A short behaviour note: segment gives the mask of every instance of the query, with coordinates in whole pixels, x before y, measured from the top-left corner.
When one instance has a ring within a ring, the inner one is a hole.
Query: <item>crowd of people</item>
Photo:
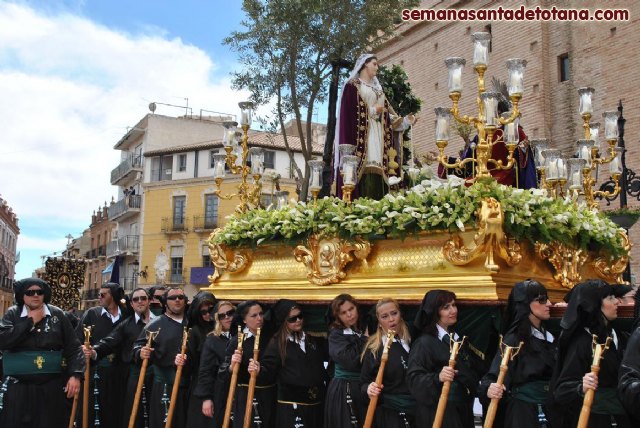
[[[74,407],[77,426],[106,427],[165,427],[169,418],[172,427],[229,427],[362,428],[368,412],[373,416],[372,427],[397,428],[441,426],[447,428],[474,428],[474,400],[478,398],[485,412],[493,400],[499,403],[493,427],[576,427],[585,396],[595,391],[588,422],[588,427],[637,427],[640,422],[640,327],[628,333],[612,328],[620,301],[631,287],[591,279],[575,286],[568,295],[559,338],[547,331],[551,305],[545,286],[533,279],[514,284],[504,315],[502,346],[517,348],[504,376],[500,351],[486,372],[471,339],[458,330],[458,309],[454,292],[434,289],[426,293],[412,322],[404,319],[400,304],[392,297],[381,298],[367,315],[350,294],[337,295],[327,310],[328,331],[325,335],[306,332],[303,306],[286,298],[269,305],[249,299],[236,305],[202,290],[189,302],[181,287],[137,289],[127,296],[118,284],[106,283],[100,288],[100,305],[85,311],[75,330],[68,314],[51,304],[51,287],[44,280],[31,278],[15,282],[15,305],[9,309],[0,323],[0,346],[3,374],[0,390],[0,427],[67,427]],[[597,374],[592,371],[594,343],[602,343],[611,341],[602,355]],[[88,381],[89,405],[84,405],[83,390]],[[452,348],[457,349],[454,365],[450,363]],[[445,396],[444,413],[436,410]]]

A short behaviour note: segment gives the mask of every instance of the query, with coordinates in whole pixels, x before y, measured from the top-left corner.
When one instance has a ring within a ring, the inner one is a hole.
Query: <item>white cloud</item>
[[[179,39],[169,39],[147,34],[129,34],[112,30],[81,17],[64,13],[48,16],[19,4],[0,3],[0,97],[3,101],[0,105],[0,191],[22,219],[39,216],[69,221],[88,223],[92,210],[116,193],[109,182],[110,172],[119,163],[119,153],[112,148],[119,138],[145,114],[150,100],[184,105],[184,98],[188,97],[190,105],[209,110],[236,113],[237,102],[247,96],[231,90],[229,78],[213,81],[214,60],[199,48],[185,44]],[[164,111],[168,114],[183,114],[180,110]]]
[[[49,239],[25,235],[20,237],[21,245],[22,250],[42,250],[40,251],[45,252],[53,248],[57,248],[59,252],[66,248],[67,240],[64,238]]]

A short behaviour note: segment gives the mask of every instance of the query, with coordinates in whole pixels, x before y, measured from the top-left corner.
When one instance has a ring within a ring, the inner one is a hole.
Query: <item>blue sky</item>
[[[149,101],[183,105],[186,97],[196,113],[200,109],[237,113],[237,102],[247,98],[248,93],[231,90],[229,73],[238,67],[235,54],[222,44],[222,39],[239,27],[243,16],[240,1],[194,0],[174,1],[166,0],[0,1],[0,100],[0,127],[4,131],[0,143],[0,193],[18,215],[21,232],[17,241],[21,259],[17,266],[16,279],[28,276],[43,263],[40,257],[64,249],[67,235],[79,236],[89,225],[93,210],[117,196],[116,188],[109,184],[110,171],[119,164],[119,152],[112,147],[128,129],[146,114]],[[160,107],[156,113],[175,115],[181,113]]]

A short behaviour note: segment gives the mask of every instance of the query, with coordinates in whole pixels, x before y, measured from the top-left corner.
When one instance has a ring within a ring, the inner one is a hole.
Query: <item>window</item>
[[[172,246],[170,254],[171,254],[171,283],[179,283],[183,282],[183,263],[184,247],[180,246]]]
[[[205,195],[205,218],[204,229],[212,229],[217,226],[218,212],[218,206],[219,200],[217,196],[212,194],[208,194],[210,195]]]
[[[173,199],[173,229],[185,229],[185,218],[186,200],[186,196],[175,196]]]
[[[178,157],[178,170],[179,172],[183,172],[186,171],[187,161],[187,155],[185,154],[180,154]]]
[[[561,82],[567,81],[570,79],[569,72],[569,58],[568,53],[567,53],[560,55],[558,58],[559,80]]]
[[[213,150],[209,152],[209,161],[210,159],[209,165],[209,169],[214,168],[215,164],[214,155],[218,152]]]
[[[266,151],[265,149],[264,154],[264,166],[265,170],[267,168],[274,169],[275,161],[275,152],[273,151]]]
[[[203,245],[202,248],[202,267],[213,267],[210,256],[209,251],[208,245]]]

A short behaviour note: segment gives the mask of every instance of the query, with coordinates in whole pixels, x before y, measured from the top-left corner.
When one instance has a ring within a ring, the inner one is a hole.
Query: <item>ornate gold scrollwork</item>
[[[242,251],[237,252],[230,250],[226,250],[222,245],[213,243],[215,235],[221,232],[222,229],[218,228],[211,233],[208,243],[209,252],[211,259],[211,261],[215,268],[213,275],[209,275],[208,279],[212,284],[216,282],[223,272],[236,273],[240,272],[248,266],[249,262],[249,258],[246,252]]]
[[[466,265],[481,255],[486,253],[485,267],[488,271],[498,273],[500,268],[494,261],[494,251],[510,266],[518,264],[522,258],[519,243],[505,234],[503,230],[504,217],[501,205],[495,198],[485,198],[478,212],[479,224],[479,229],[474,238],[474,247],[470,248],[465,247],[460,236],[456,235],[446,242],[443,248],[444,257],[454,265]]]
[[[347,264],[352,261],[354,257],[365,262],[371,250],[371,244],[357,236],[354,241],[341,240],[337,238],[320,240],[317,235],[311,235],[307,241],[307,247],[300,245],[294,249],[294,254],[296,261],[304,263],[307,269],[307,277],[311,283],[322,286],[339,282],[347,276],[344,269]]]
[[[549,244],[539,243],[535,243],[535,252],[541,259],[550,261],[555,271],[553,276],[556,281],[560,282],[563,287],[571,289],[575,285],[583,279],[580,273],[581,268],[588,258],[588,252],[582,249],[577,249],[570,247],[558,242],[554,242]]]
[[[629,254],[631,246],[627,233],[620,229],[618,232],[624,243],[624,249],[626,254],[616,259],[606,256],[600,256],[594,259],[592,263],[593,268],[600,277],[608,282],[615,283],[625,283],[622,275],[626,268],[629,260]]]

